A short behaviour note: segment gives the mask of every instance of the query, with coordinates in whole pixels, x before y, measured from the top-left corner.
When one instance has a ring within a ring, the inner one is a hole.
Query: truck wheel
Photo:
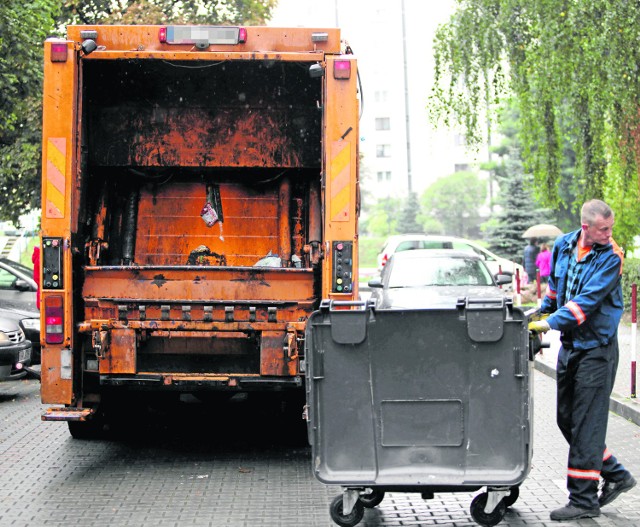
[[[503,518],[506,513],[506,506],[503,498],[491,513],[486,513],[484,510],[488,497],[488,493],[482,493],[475,497],[470,506],[470,512],[473,519],[479,524],[485,527],[492,527],[498,524]]]
[[[519,496],[519,486],[512,486],[510,490],[511,490],[510,494],[504,498],[502,500],[506,507],[510,507],[511,506],[518,500]]]
[[[360,496],[359,499],[363,506],[367,508],[371,508],[375,507],[380,504],[383,500],[385,496],[385,492],[384,491],[373,488],[371,492]]]
[[[103,438],[105,434],[104,422],[100,419],[95,419],[87,421],[68,421],[69,432],[74,439],[84,440],[99,439]]]
[[[330,515],[333,521],[342,527],[352,527],[358,524],[362,519],[364,515],[364,507],[360,500],[357,501],[352,510],[348,515],[343,515],[343,496],[340,494],[334,498],[330,506]]]

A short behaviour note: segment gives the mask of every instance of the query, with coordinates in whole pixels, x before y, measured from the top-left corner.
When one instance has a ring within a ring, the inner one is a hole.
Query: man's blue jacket
[[[553,313],[546,319],[552,329],[560,330],[565,338],[573,340],[573,347],[577,350],[584,350],[606,345],[615,337],[624,307],[622,294],[621,281],[623,258],[622,251],[614,241],[606,245],[594,244],[591,250],[584,258],[584,263],[587,267],[583,270],[580,288],[575,296],[567,302],[567,274],[570,260],[578,242],[581,230],[577,230],[557,238],[552,252],[551,269],[546,296],[543,300],[540,311],[544,313]]]

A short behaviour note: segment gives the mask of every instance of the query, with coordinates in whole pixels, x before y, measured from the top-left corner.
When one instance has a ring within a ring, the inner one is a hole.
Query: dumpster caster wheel
[[[343,496],[340,494],[334,498],[330,506],[330,515],[333,521],[342,527],[352,527],[358,524],[362,519],[364,515],[364,507],[361,501],[357,500],[351,512],[347,515],[343,515]]]
[[[373,508],[380,504],[383,500],[385,496],[385,492],[374,488],[371,492],[360,496],[359,499],[363,506],[367,508]]]
[[[485,527],[492,527],[498,524],[502,520],[506,513],[506,506],[503,499],[491,513],[486,513],[484,510],[488,497],[487,493],[482,493],[475,497],[471,503],[470,510],[471,515],[477,523]]]
[[[510,494],[507,496],[502,499],[504,500],[502,500],[506,507],[510,507],[511,506],[518,500],[519,496],[519,486],[514,486],[509,490],[511,490]]]

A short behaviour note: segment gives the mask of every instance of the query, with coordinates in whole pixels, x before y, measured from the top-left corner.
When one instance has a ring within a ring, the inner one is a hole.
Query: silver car
[[[459,298],[467,297],[480,298],[503,298],[504,292],[499,285],[511,284],[511,275],[503,274],[492,275],[486,264],[479,256],[464,252],[448,250],[417,249],[393,254],[389,259],[379,278],[369,281],[372,292],[371,298],[375,300],[377,308],[415,309],[420,308],[455,308]]]
[[[0,381],[13,380],[21,378],[27,375],[26,367],[30,365],[31,357],[31,342],[25,338],[24,333],[16,321],[4,317],[0,317]]]

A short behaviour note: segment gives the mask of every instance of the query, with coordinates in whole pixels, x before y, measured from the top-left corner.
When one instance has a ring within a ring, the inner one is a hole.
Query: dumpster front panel
[[[314,471],[319,480],[330,484],[391,486],[512,485],[521,483],[528,473],[531,454],[531,364],[528,359],[527,319],[522,312],[509,306],[468,306],[464,308],[445,310],[364,310],[359,313],[366,328],[366,337],[356,336],[351,343],[334,325],[353,326],[353,311],[321,311],[314,313],[308,326],[307,345],[309,421],[310,438],[313,448]],[[337,343],[335,334],[342,335]]]

